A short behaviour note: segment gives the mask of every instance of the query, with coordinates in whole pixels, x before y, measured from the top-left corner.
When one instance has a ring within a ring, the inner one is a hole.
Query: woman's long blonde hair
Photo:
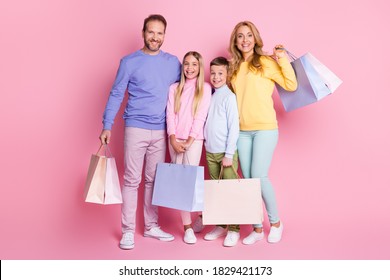
[[[230,37],[230,42],[228,50],[231,56],[230,61],[230,71],[229,76],[232,77],[236,75],[240,65],[244,60],[243,56],[240,50],[236,47],[237,31],[241,26],[247,26],[251,31],[254,37],[255,41],[254,51],[252,56],[249,60],[249,68],[254,71],[262,71],[262,66],[260,62],[260,57],[267,54],[265,54],[262,49],[263,47],[263,42],[259,32],[255,25],[249,21],[242,21],[237,24],[233,30]]]
[[[194,51],[190,51],[184,55],[182,65],[186,58],[191,55],[195,57],[199,63],[199,74],[198,74],[192,107],[192,113],[194,117],[198,110],[201,101],[203,96],[204,86],[204,65],[202,56],[198,52]],[[179,112],[181,104],[181,98],[186,78],[184,74],[184,67],[182,67],[181,74],[181,78],[178,86],[175,93],[174,104],[174,108],[175,114]]]

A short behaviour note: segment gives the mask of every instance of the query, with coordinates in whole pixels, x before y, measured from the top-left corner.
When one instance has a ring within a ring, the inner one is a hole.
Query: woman
[[[236,25],[231,35],[229,50],[231,57],[230,63],[231,67],[231,85],[236,95],[240,119],[240,133],[237,146],[242,173],[245,178],[260,178],[263,198],[271,226],[267,242],[274,243],[281,241],[283,226],[278,215],[275,193],[272,185],[268,177],[269,168],[278,139],[278,126],[272,98],[275,82],[287,90],[294,91],[297,87],[297,82],[294,71],[281,44],[274,47],[274,57],[265,54],[262,49],[263,43],[258,30],[254,24],[248,21],[243,21]],[[256,224],[253,230],[242,242],[247,245],[252,244],[264,238],[262,224]]]

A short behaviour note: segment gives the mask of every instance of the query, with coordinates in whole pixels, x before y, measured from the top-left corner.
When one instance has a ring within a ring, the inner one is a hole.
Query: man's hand
[[[100,139],[102,144],[104,145],[105,144],[109,144],[111,137],[111,131],[109,130],[102,130],[101,135],[100,133],[99,139]]]

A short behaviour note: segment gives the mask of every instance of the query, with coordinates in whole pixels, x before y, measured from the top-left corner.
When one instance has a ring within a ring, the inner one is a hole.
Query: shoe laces
[[[193,229],[190,228],[185,231],[185,235],[188,237],[195,237]]]
[[[237,235],[235,232],[228,232],[227,237],[228,240],[231,241],[235,240]]]
[[[124,234],[123,239],[126,241],[132,241],[133,240],[133,236],[132,233],[128,232]]]
[[[210,233],[211,235],[219,233],[221,229],[219,227],[215,227]]]
[[[280,234],[280,233],[282,230],[282,226],[280,225],[281,226],[277,227],[272,226],[270,229],[270,234],[272,235],[276,234]]]
[[[151,231],[157,234],[163,234],[166,232],[164,232],[159,228],[161,227],[155,227],[151,229]]]
[[[261,237],[262,233],[259,233],[255,231],[252,231],[251,233],[246,239],[255,241],[256,240]]]

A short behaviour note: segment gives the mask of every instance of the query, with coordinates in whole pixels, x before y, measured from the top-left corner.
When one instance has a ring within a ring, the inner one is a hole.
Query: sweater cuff
[[[234,155],[233,154],[225,153],[225,155],[223,155],[227,158],[228,158],[232,159]]]
[[[104,123],[103,126],[103,130],[112,130],[112,124]]]
[[[189,137],[191,137],[195,139],[196,140],[197,140],[198,134],[194,133],[195,132],[190,132]]]
[[[285,57],[278,58],[278,63],[281,64],[287,64],[285,63],[289,64],[290,62],[289,58],[287,57],[289,56],[285,56]]]
[[[167,136],[170,137],[171,135],[175,135],[176,133],[176,132],[171,130],[167,130]]]

